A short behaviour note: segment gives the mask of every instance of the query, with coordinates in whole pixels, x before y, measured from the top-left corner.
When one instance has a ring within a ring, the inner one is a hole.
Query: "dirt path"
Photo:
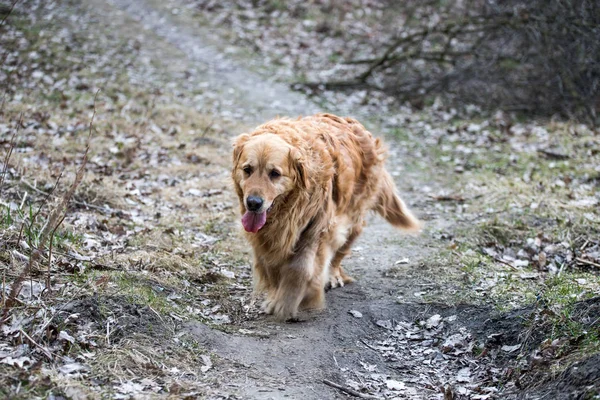
[[[145,1],[141,0],[128,1],[124,0],[111,0],[111,4],[127,13],[132,20],[138,21],[140,28],[153,33],[162,43],[154,43],[154,56],[160,59],[165,48],[172,46],[178,51],[181,58],[170,60],[174,65],[185,65],[190,70],[195,70],[196,75],[187,80],[190,87],[207,87],[219,95],[222,106],[218,111],[225,116],[229,115],[251,124],[279,115],[295,115],[315,112],[317,108],[302,95],[289,91],[284,85],[266,80],[235,62],[230,60],[222,49],[216,47],[206,38],[207,34],[184,10],[178,11],[183,5],[170,4],[167,8],[163,3],[152,0]]]
[[[396,378],[401,381],[423,379],[415,373],[399,374],[398,370],[389,368],[379,352],[368,347],[365,340],[386,335],[376,321],[404,321],[408,323],[420,318],[428,318],[437,313],[430,306],[407,303],[432,283],[423,280],[418,271],[400,279],[390,279],[387,273],[399,259],[408,259],[398,266],[403,270],[416,269],[429,255],[429,247],[436,246],[427,234],[417,238],[407,238],[378,218],[372,217],[367,228],[346,263],[347,270],[357,279],[357,283],[327,294],[328,309],[321,313],[305,316],[305,321],[297,324],[275,324],[267,317],[250,322],[239,328],[250,332],[250,336],[224,333],[197,322],[188,323],[185,327],[218,356],[240,364],[241,368],[229,376],[225,386],[238,387],[237,392],[245,398],[277,398],[282,397],[319,399],[344,397],[340,392],[322,383],[323,379],[341,382],[354,371],[364,369],[360,364],[373,366],[385,381]],[[271,82],[225,58],[220,50],[204,42],[202,30],[183,16],[168,12],[149,1],[131,1],[113,0],[113,4],[162,41],[152,45],[154,53],[147,56],[159,59],[164,58],[161,49],[172,46],[178,50],[181,58],[171,61],[179,65],[196,65],[197,75],[187,81],[188,86],[201,85],[225,97],[221,111],[233,108],[249,127],[276,115],[304,115],[319,110],[317,106],[280,84]],[[403,176],[397,182],[404,196],[420,215],[427,215],[425,194],[409,189],[421,186],[427,177],[402,172],[402,163],[411,158],[390,138],[390,157],[388,167],[396,176]],[[451,375],[463,366],[444,365],[428,370],[432,382],[438,380],[440,375]],[[427,220],[428,232],[435,231],[444,222],[444,215]],[[408,397],[422,397],[408,383]],[[401,357],[411,358],[411,351],[406,348]],[[349,314],[352,309],[363,316],[358,318]],[[332,113],[345,114],[344,110],[328,109]],[[444,314],[452,315],[451,309]]]

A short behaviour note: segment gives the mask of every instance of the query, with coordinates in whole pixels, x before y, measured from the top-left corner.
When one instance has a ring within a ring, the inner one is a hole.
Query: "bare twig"
[[[65,302],[55,313],[50,316],[50,318],[45,321],[44,325],[43,325],[35,332],[33,336],[36,337],[42,334],[50,324],[53,320],[55,316],[60,314],[76,297],[80,295],[80,294],[85,288],[85,286],[81,286],[70,298],[69,301]]]
[[[343,386],[331,381],[325,379],[324,378],[323,383],[327,385],[337,389],[352,396],[365,399],[380,399],[380,397],[375,396],[367,394],[361,393],[353,389]]]
[[[464,202],[465,198],[463,196],[457,195],[430,195],[430,196],[433,200],[440,201],[449,201]]]
[[[3,185],[8,168],[9,162],[14,148],[16,143],[16,139],[18,136],[19,131],[22,124],[23,118],[23,113],[21,113],[17,124],[17,127],[11,139],[9,148],[4,160],[3,165],[3,169],[2,174],[0,177],[0,196],[2,193]]]
[[[29,232],[32,232],[35,222],[40,214],[45,205],[48,204],[50,196],[55,190],[58,186],[63,174],[64,170],[65,169],[63,169],[56,180],[54,185],[52,189],[47,193],[45,193],[45,197],[40,204],[36,212],[30,217],[29,226]],[[31,237],[31,235],[28,236]]]
[[[520,270],[508,262],[505,261],[497,257],[493,257],[494,260],[498,262],[508,266],[509,267],[514,271],[517,271]]]
[[[19,331],[30,343],[36,347],[38,347],[49,360],[53,360],[52,354],[45,348],[33,340],[23,329],[19,329]]]
[[[90,204],[84,201],[80,201],[76,200],[72,203],[86,208],[87,208],[96,210],[106,214],[112,214],[116,211],[120,211],[115,209]]]
[[[87,208],[93,209],[109,215],[119,210],[109,208],[90,204],[84,201],[72,200],[71,203]],[[33,184],[22,178],[21,177],[21,182],[26,186],[32,190],[40,194],[48,196],[52,195],[52,191],[48,192],[42,190],[34,186]]]
[[[200,133],[200,137],[205,137],[206,135],[210,130],[214,124],[214,119],[211,119],[211,120],[204,128],[201,134]]]
[[[360,341],[367,347],[372,350],[378,353],[380,352],[374,347],[365,341],[366,340],[361,339]]]
[[[0,26],[3,26],[5,22],[12,13],[14,9],[14,8],[20,0],[15,0],[11,5],[8,11],[0,23]]]
[[[552,159],[561,160],[569,159],[571,157],[567,154],[564,154],[548,150],[542,149],[538,149],[537,152],[541,154],[542,154],[548,158]]]
[[[51,233],[49,243],[48,262],[47,277],[46,290],[51,293],[51,271],[52,255],[52,251],[54,239],[54,236],[57,229],[62,223],[63,222],[65,217],[66,217],[66,214],[64,214]]]

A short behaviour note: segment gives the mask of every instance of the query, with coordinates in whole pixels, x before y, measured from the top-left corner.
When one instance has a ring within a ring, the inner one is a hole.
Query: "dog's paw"
[[[330,278],[328,287],[331,289],[339,287],[343,287],[345,283],[344,284],[344,280],[341,275],[331,275]]]
[[[297,312],[298,312],[297,308],[290,304],[284,301],[279,302],[275,303],[273,308],[272,313],[278,320],[283,322],[287,321],[294,322],[298,321]]]
[[[261,311],[265,314],[273,314],[274,304],[273,300],[271,299],[267,299],[265,300],[264,300],[261,306]]]
[[[325,286],[325,290],[327,290],[339,287],[343,287],[347,284],[349,284],[355,281],[353,278],[345,274],[345,272],[341,269],[332,270],[328,281]]]

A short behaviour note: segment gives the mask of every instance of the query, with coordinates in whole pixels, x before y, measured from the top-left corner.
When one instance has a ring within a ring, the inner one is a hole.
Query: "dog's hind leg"
[[[341,266],[342,261],[351,251],[351,247],[362,231],[362,225],[355,225],[352,230],[346,241],[337,251],[331,263],[329,271],[329,282],[328,287],[331,288],[342,287],[346,284],[354,282],[354,278],[347,275],[343,270]]]

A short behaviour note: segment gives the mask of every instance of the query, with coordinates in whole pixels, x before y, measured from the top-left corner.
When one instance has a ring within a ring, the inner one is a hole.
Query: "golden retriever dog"
[[[325,288],[342,286],[353,281],[342,269],[341,263],[365,225],[365,215],[370,210],[375,210],[394,226],[414,231],[419,229],[420,224],[397,195],[393,180],[384,167],[385,150],[380,140],[374,138],[358,121],[329,114],[316,115],[297,119],[278,118],[259,126],[253,132],[239,135],[234,141],[232,178],[239,200],[245,234],[254,251],[253,273],[255,290],[266,293],[262,311],[274,315],[280,320],[296,320],[299,309],[320,309],[324,307]]]

